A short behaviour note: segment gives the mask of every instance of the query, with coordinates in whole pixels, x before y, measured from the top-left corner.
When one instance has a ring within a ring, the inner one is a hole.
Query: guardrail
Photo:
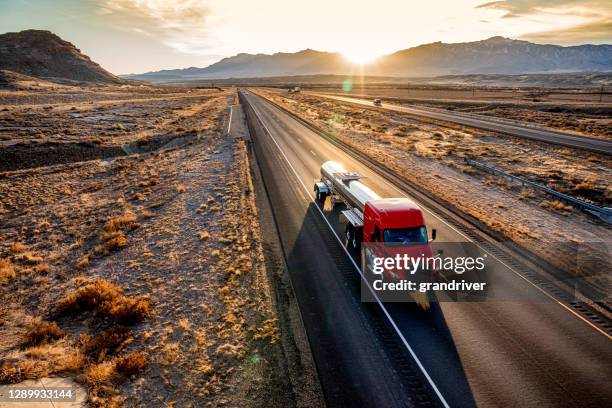
[[[570,203],[575,206],[579,207],[589,214],[594,215],[603,221],[608,224],[612,224],[612,209],[607,207],[600,207],[582,200],[576,198],[566,194],[561,193],[545,186],[502,171],[493,167],[469,158],[465,158],[464,161],[469,165],[479,168],[488,172],[506,177],[529,187],[542,191],[559,199]]]

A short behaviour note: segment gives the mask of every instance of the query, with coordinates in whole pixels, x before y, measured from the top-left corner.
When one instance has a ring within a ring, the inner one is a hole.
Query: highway
[[[383,197],[410,196],[403,191],[286,113],[254,94],[245,91],[244,96],[254,110],[251,120],[256,132],[251,135],[284,250],[289,271],[328,406],[474,406],[603,407],[612,402],[612,344],[609,336],[543,292],[517,271],[500,260],[491,278],[500,292],[522,295],[523,301],[434,303],[429,311],[422,311],[412,304],[360,303],[359,271],[334,235],[341,233],[336,213],[321,208],[312,201],[312,182],[318,177],[320,165],[327,160],[338,160],[348,169],[366,175],[364,183]],[[468,237],[437,215],[435,211],[419,203],[425,209],[428,226],[438,229],[438,241],[463,243]]]
[[[409,107],[386,103],[382,103],[380,108],[448,122],[485,130],[497,132],[517,137],[530,139],[553,144],[581,149],[611,155],[612,151],[612,141],[608,140],[575,135],[540,127],[533,126],[527,123],[523,124],[498,118],[481,115],[470,115],[438,109],[430,109],[422,107]],[[373,107],[373,100],[322,93],[304,92],[307,94],[369,107]]]

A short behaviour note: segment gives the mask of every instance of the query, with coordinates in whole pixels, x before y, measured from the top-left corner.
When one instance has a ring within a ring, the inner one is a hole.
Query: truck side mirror
[[[437,231],[436,229],[432,229],[430,242],[435,240],[437,235]]]

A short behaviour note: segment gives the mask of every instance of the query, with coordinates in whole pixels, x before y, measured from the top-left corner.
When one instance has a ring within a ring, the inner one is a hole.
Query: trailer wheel
[[[316,191],[316,198],[318,202],[322,203],[325,201],[327,194],[323,192],[320,191],[317,186]]]
[[[345,230],[345,245],[347,248],[351,248],[355,250],[358,250],[360,245],[355,229],[352,225],[348,224]]]

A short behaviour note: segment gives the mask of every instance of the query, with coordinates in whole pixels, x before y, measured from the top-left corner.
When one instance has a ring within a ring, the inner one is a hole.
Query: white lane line
[[[396,332],[424,375],[445,408],[451,408],[446,401],[412,348],[403,335],[383,304],[378,297],[374,290],[368,285],[365,277],[340,239],[311,194],[311,192],[300,178],[297,172],[280,146],[270,131],[261,118],[259,113],[254,104],[251,104],[252,107],[262,125],[279,150],[285,160],[291,169],[297,179],[303,187],[314,206],[316,208],[334,236],[359,274],[373,296]]]
[[[570,307],[560,301],[517,271],[493,254],[488,251],[476,242],[454,227],[441,218],[435,215],[427,206],[420,203],[419,200],[414,200],[428,213],[434,218],[438,220],[457,233],[468,241],[473,243],[483,251],[491,256],[513,273],[534,287],[543,294],[582,321],[590,326],[598,332],[602,334],[610,340],[612,340],[612,336],[584,317]],[[392,183],[381,177],[381,180],[400,194],[405,197],[412,199],[406,192],[401,190]],[[373,173],[378,174],[377,173],[371,170]],[[352,158],[355,160],[360,161],[354,158]]]
[[[230,106],[230,111],[228,125],[227,133],[228,135],[230,134],[232,118],[233,110],[233,105]]]

